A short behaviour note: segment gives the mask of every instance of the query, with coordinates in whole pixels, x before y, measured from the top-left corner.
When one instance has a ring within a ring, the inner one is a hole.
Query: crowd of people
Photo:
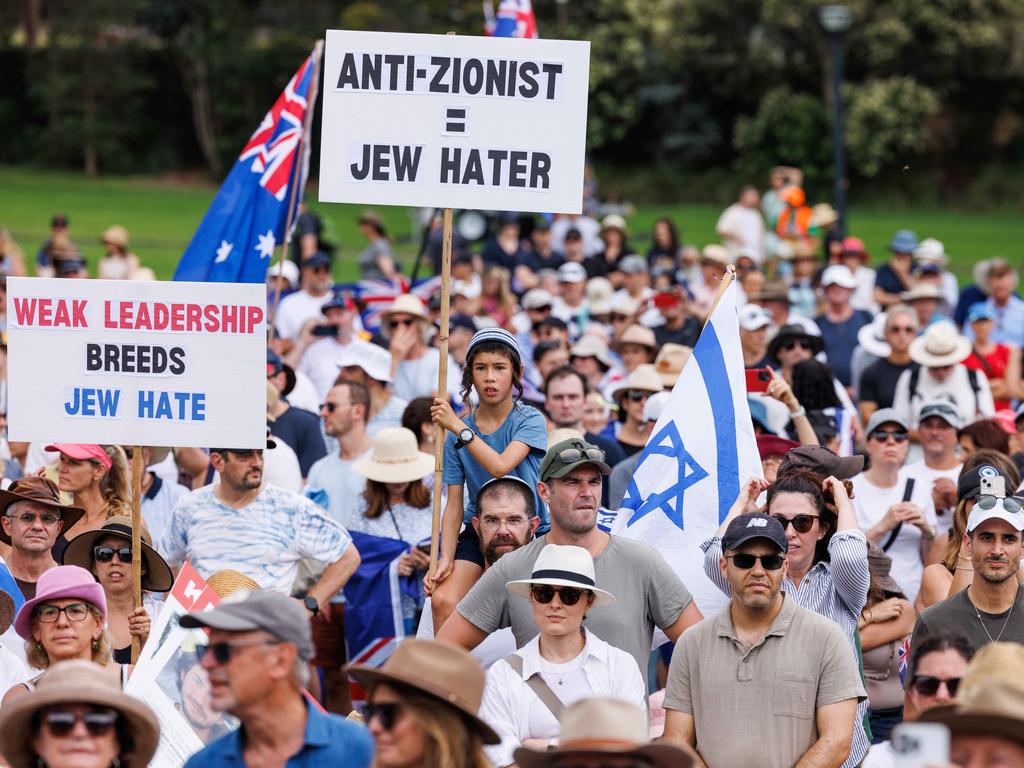
[[[901,229],[874,267],[861,239],[843,234],[829,205],[807,206],[797,169],[777,168],[765,195],[747,186],[717,222],[718,243],[688,245],[671,219],[656,221],[646,253],[635,252],[623,217],[504,215],[482,249],[455,243],[446,387],[438,392],[440,302],[414,290],[373,306],[332,282],[335,249],[324,242],[314,215],[304,209],[290,260],[268,268],[268,311],[276,330],[266,352],[267,447],[143,448],[142,551],[132,552],[130,446],[0,443],[5,472],[0,497],[0,551],[10,576],[0,575],[0,753],[11,766],[145,766],[156,750],[159,726],[148,706],[120,691],[133,674],[132,647],[145,643],[176,573],[186,562],[211,583],[244,580],[248,588],[180,622],[209,633],[195,653],[209,682],[209,706],[241,722],[188,759],[191,766],[228,764],[470,768],[521,766],[895,766],[894,727],[910,720],[945,723],[952,734],[951,764],[1024,766],[1024,688],[1011,673],[1024,653],[1021,468],[1024,464],[1024,301],[1016,294],[1018,270],[1000,257],[979,261],[965,288],[949,270],[942,242]],[[719,529],[694,554],[729,606],[707,616],[656,548],[599,527],[599,511],[619,508],[640,456],[698,339],[730,265],[735,266],[739,334],[763,478],[739,478],[743,490]],[[394,568],[406,584],[398,606],[404,639],[382,665],[350,662],[344,628],[359,612],[344,591],[363,563],[355,533],[404,543]],[[370,244],[357,260],[367,280],[392,282],[400,273],[380,218],[368,212],[358,222]],[[122,228],[104,234],[108,277],[144,278]],[[36,259],[39,273],[68,270],[67,219],[54,217],[54,235]],[[432,504],[442,505],[436,569],[430,570]],[[143,563],[143,605],[133,601],[130,575],[135,556]],[[433,473],[438,439],[445,459],[439,487]]]

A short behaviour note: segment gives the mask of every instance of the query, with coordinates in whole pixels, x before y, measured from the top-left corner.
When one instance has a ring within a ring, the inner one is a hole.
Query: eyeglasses
[[[597,448],[588,448],[584,449],[576,448],[566,448],[559,452],[559,457],[562,462],[566,464],[572,464],[580,461],[584,459],[603,462],[605,459],[605,452]]]
[[[31,525],[35,523],[38,518],[44,525],[53,525],[60,521],[61,517],[57,514],[51,513],[43,513],[37,514],[29,512],[23,512],[16,515],[6,515],[11,519],[16,519],[22,523],[27,525]]]
[[[890,437],[898,444],[904,443],[908,440],[909,436],[907,432],[900,430],[876,430],[870,435],[870,439],[883,443],[887,442]]]
[[[42,721],[52,736],[60,738],[68,736],[78,722],[83,722],[90,736],[97,737],[108,734],[118,721],[119,715],[114,709],[98,708],[79,714],[69,710],[54,709],[47,712],[42,716]]]
[[[206,655],[207,651],[211,652],[216,662],[222,665],[228,663],[236,650],[248,647],[279,645],[283,641],[275,640],[265,640],[248,643],[233,643],[223,642],[208,644],[196,644],[195,651],[197,658],[201,661]]]
[[[788,341],[781,345],[782,349],[785,351],[791,351],[798,347],[809,351],[811,348],[811,344],[808,340],[794,340]]]
[[[379,720],[381,727],[386,731],[390,731],[394,726],[403,709],[402,703],[396,702],[388,702],[390,703],[372,704],[367,704],[364,709],[364,714],[367,725],[375,718]]]
[[[653,394],[649,391],[644,390],[630,389],[625,393],[626,398],[634,402],[639,402],[647,399]]]
[[[1003,510],[1011,514],[1019,514],[1023,511],[1021,501],[1013,497],[1000,497],[988,494],[979,495],[976,506],[986,511],[994,509],[1000,504]]]
[[[407,319],[403,320],[395,320],[389,321],[389,328],[393,330],[401,326],[408,327],[414,325],[416,321],[412,319]]]
[[[108,546],[95,546],[93,549],[93,555],[96,562],[101,562],[105,563],[113,561],[115,554],[121,563],[130,564],[132,561],[132,549],[128,546],[116,548]]]
[[[784,530],[790,525],[799,533],[806,533],[811,530],[818,516],[801,514],[791,518],[787,518],[781,515],[772,515],[782,526]]]
[[[61,613],[64,613],[69,622],[80,622],[85,620],[91,613],[89,605],[81,602],[77,602],[61,607],[51,604],[45,604],[37,606],[35,610],[35,614],[39,621],[45,623],[53,623],[57,622]]]
[[[727,559],[732,559],[735,566],[743,570],[748,570],[754,567],[755,563],[759,561],[764,569],[770,571],[780,570],[786,558],[780,554],[756,555],[745,553],[740,553],[727,557]]]
[[[578,603],[584,592],[589,590],[567,587],[555,587],[548,585],[531,585],[531,592],[533,599],[542,604],[546,604],[550,603],[556,593],[559,595],[560,602],[566,606],[572,606]]]
[[[920,694],[926,696],[932,696],[936,695],[941,685],[945,685],[950,696],[955,696],[961,680],[959,677],[944,679],[932,676],[922,675],[915,675],[911,680],[910,684],[913,689]]]

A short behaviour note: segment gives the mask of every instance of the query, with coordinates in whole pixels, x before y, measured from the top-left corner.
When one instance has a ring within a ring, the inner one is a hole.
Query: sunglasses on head
[[[1003,510],[1011,514],[1019,514],[1023,511],[1021,501],[1013,497],[1000,497],[988,494],[983,494],[978,497],[976,505],[983,510],[991,510],[1001,505]]]
[[[93,554],[95,561],[104,563],[111,562],[116,554],[121,563],[130,564],[132,561],[132,551],[131,547],[127,546],[116,548],[108,546],[95,546],[93,549]]]
[[[51,735],[58,738],[65,737],[70,734],[78,722],[83,722],[90,736],[97,737],[107,734],[117,723],[119,715],[115,710],[106,708],[95,708],[80,714],[70,710],[58,709],[52,709],[43,714],[42,721]]]
[[[408,327],[414,325],[416,321],[412,319],[407,319],[403,320],[393,320],[389,321],[389,328],[393,330],[401,326]]]
[[[38,518],[44,525],[52,525],[60,521],[60,516],[53,513],[45,513],[37,514],[28,511],[13,515],[7,515],[8,518],[19,520],[22,523],[28,525],[34,524]]]
[[[911,679],[910,686],[921,695],[932,696],[936,695],[941,685],[945,684],[950,696],[955,696],[961,679],[960,677],[954,678],[944,679],[932,676],[922,675],[916,675]]]
[[[372,704],[367,704],[364,709],[365,720],[367,725],[376,717],[384,731],[390,731],[394,726],[403,709],[402,703],[396,702],[388,702],[390,703]]]
[[[572,464],[580,461],[585,458],[592,461],[599,461],[603,462],[605,459],[605,453],[601,449],[595,448],[588,448],[584,449],[576,448],[566,448],[559,452],[559,457],[562,462],[566,464]]]
[[[907,432],[902,430],[875,430],[870,437],[871,439],[881,443],[887,442],[890,437],[898,444],[908,441],[909,436]]]
[[[549,604],[553,599],[555,594],[557,593],[562,604],[568,606],[572,606],[578,603],[586,590],[578,588],[564,587],[556,587],[548,585],[531,585],[531,592],[533,599],[542,604]]]
[[[748,570],[754,567],[755,563],[759,561],[764,569],[770,571],[780,570],[785,560],[784,556],[780,554],[757,555],[746,553],[739,553],[726,558],[731,559],[736,567],[743,570]]]
[[[801,339],[791,340],[786,342],[781,345],[784,351],[791,351],[798,347],[808,351],[811,349],[811,345],[809,341]]]
[[[228,663],[236,651],[241,648],[262,646],[279,645],[282,641],[274,640],[264,640],[247,643],[233,643],[223,642],[207,644],[196,644],[195,649],[196,656],[200,661],[205,658],[207,652],[212,653],[214,660],[219,664],[224,664]]]
[[[771,516],[778,521],[782,526],[784,530],[790,525],[799,533],[806,533],[810,531],[818,517],[815,515],[804,515],[806,514],[797,515],[792,518],[787,518],[781,515],[776,514]]]
[[[634,402],[639,402],[648,399],[652,394],[651,392],[644,390],[631,389],[626,391],[626,398]]]

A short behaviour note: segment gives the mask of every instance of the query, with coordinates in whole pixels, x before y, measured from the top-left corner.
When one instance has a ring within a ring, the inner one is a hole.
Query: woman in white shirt
[[[486,748],[489,758],[499,768],[513,764],[513,753],[520,745],[538,750],[558,743],[560,710],[578,701],[593,697],[610,697],[634,703],[646,710],[645,691],[639,668],[631,655],[602,641],[582,626],[586,613],[590,607],[610,604],[615,598],[607,592],[596,587],[592,556],[582,547],[548,544],[539,553],[530,579],[508,582],[507,589],[514,594],[530,600],[540,634],[513,654],[494,663],[488,671],[480,717],[502,737],[501,745]]]

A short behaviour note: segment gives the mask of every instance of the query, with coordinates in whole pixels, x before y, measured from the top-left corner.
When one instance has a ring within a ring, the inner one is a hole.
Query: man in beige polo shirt
[[[786,532],[778,521],[764,514],[745,514],[734,519],[725,532],[720,567],[731,587],[731,603],[724,611],[683,632],[670,667],[665,702],[666,715],[664,740],[694,747],[707,768],[728,768],[744,765],[772,768],[839,768],[847,758],[851,747],[857,703],[866,696],[846,638],[837,624],[797,605],[780,591],[788,569]]]

